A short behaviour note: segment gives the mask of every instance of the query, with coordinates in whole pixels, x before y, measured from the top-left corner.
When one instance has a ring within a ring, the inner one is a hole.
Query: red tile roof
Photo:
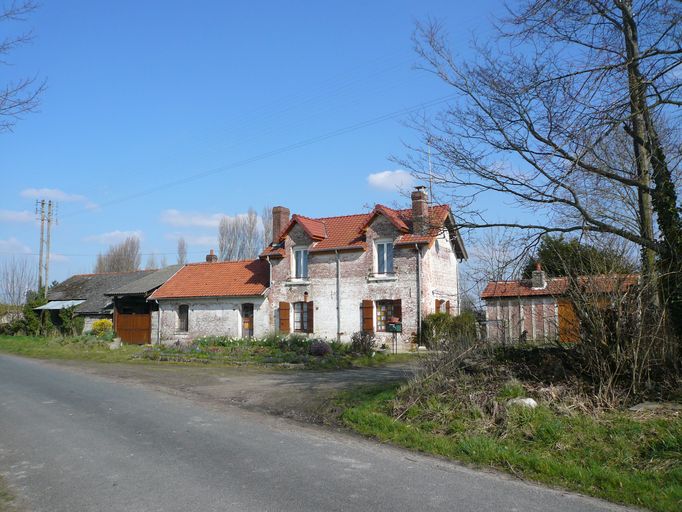
[[[365,230],[377,215],[385,215],[396,227],[402,233],[396,240],[396,245],[413,244],[426,244],[431,243],[443,228],[444,224],[450,213],[450,208],[446,205],[431,206],[431,228],[426,235],[417,235],[410,233],[412,229],[412,209],[397,210],[381,205],[376,205],[371,213],[313,219],[297,215],[293,216],[290,223],[280,236],[280,243],[284,240],[292,227],[298,222],[314,241],[309,252],[318,252],[334,250],[362,250],[366,249]],[[284,257],[284,251],[282,247],[270,246],[260,256]]]
[[[269,285],[269,267],[267,262],[262,260],[246,260],[242,261],[205,263],[188,264],[184,266],[171,278],[151,295],[150,299],[186,298],[195,297],[216,297],[257,296],[263,294]]]
[[[543,288],[532,288],[531,279],[504,281],[490,281],[481,294],[482,299],[513,297],[548,296],[564,295],[568,289],[569,281],[567,277],[547,278],[547,286]],[[628,288],[638,282],[639,276],[635,274],[630,275],[592,276],[579,277],[581,284],[591,287],[595,292],[608,293],[620,288]]]

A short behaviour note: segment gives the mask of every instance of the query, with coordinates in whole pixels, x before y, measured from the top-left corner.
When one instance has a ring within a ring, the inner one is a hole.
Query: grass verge
[[[331,352],[320,357],[309,355],[308,341],[288,346],[284,346],[259,340],[252,340],[209,338],[199,340],[189,346],[177,347],[157,347],[130,345],[125,345],[115,350],[110,349],[108,343],[91,336],[85,336],[74,338],[51,338],[24,336],[0,336],[0,352],[42,359],[79,360],[107,363],[119,363],[178,364],[191,365],[204,364],[230,366],[252,366],[286,368],[313,369],[317,370],[380,366],[390,363],[399,363],[413,360],[415,354],[402,354],[392,355],[377,353],[373,356],[365,356],[349,353],[344,346],[335,344]]]
[[[491,467],[506,471],[516,476],[576,491],[615,502],[640,506],[663,512],[682,510],[682,419],[679,414],[671,413],[667,416],[625,412],[607,412],[596,415],[583,413],[562,415],[542,404],[534,410],[514,407],[508,411],[503,430],[487,425],[483,416],[469,410],[457,409],[447,397],[432,397],[424,403],[401,409],[405,413],[399,418],[395,417],[396,403],[401,401],[401,387],[366,388],[342,394],[335,405],[336,411],[342,411],[338,419],[345,426],[366,436],[425,453],[442,456],[481,467]]]

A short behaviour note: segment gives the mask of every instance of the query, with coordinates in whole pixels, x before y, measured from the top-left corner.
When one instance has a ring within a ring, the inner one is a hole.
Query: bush
[[[453,316],[447,313],[436,313],[426,316],[422,322],[422,341],[428,348],[432,349],[441,348],[446,345],[454,343],[470,343],[476,340],[477,334],[477,324],[475,314],[469,311],[466,311],[457,316]]]
[[[318,357],[322,357],[331,354],[332,350],[330,345],[324,341],[320,340],[315,340],[311,343],[309,351],[310,355]]]
[[[92,329],[92,333],[98,337],[102,337],[109,333],[113,331],[113,325],[111,320],[107,319],[100,319],[93,322]]]
[[[308,354],[312,341],[304,335],[296,334],[291,334],[291,335],[278,339],[278,348],[283,352],[293,352],[299,354]]]
[[[374,332],[360,331],[354,333],[351,337],[351,352],[364,355],[369,355],[375,351],[377,341]]]
[[[77,336],[83,333],[82,332],[84,327],[84,319],[82,316],[78,316],[75,311],[75,306],[62,309],[59,313],[59,317],[61,322],[60,329],[63,336]]]

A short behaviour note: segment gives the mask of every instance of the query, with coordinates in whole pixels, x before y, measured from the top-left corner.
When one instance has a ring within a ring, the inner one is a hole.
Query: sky
[[[472,2],[433,1],[317,2],[128,1],[104,2],[65,0],[43,3],[24,23],[6,24],[2,30],[33,30],[33,41],[13,51],[0,74],[0,82],[30,76],[48,80],[39,111],[19,121],[12,132],[0,134],[0,257],[38,257],[39,231],[34,212],[37,198],[56,200],[58,224],[53,229],[50,281],[92,271],[97,253],[131,234],[141,237],[142,264],[151,253],[174,264],[178,237],[186,238],[190,261],[199,261],[216,243],[219,218],[281,204],[304,216],[328,216],[365,212],[376,203],[407,207],[405,192],[415,183],[390,158],[407,153],[405,145],[417,137],[406,124],[407,112],[427,103],[427,114],[446,106],[438,101],[452,92],[434,76],[415,67],[418,62],[411,39],[416,20],[439,19],[447,28],[455,52],[466,58],[470,39],[490,36],[492,18],[502,12],[502,2],[495,0]]]

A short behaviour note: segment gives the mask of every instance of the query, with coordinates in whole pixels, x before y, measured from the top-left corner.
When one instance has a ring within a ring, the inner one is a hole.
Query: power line
[[[426,109],[454,98],[456,95],[451,94],[412,106],[385,114],[331,131],[324,134],[306,139],[241,160],[182,178],[126,196],[99,204],[102,206],[109,206],[144,196],[170,188],[202,179],[206,177],[242,167],[252,163],[308,146],[336,137],[343,135],[404,115],[413,113],[419,110]],[[69,217],[91,211],[85,208],[67,214],[63,214],[62,218]]]

